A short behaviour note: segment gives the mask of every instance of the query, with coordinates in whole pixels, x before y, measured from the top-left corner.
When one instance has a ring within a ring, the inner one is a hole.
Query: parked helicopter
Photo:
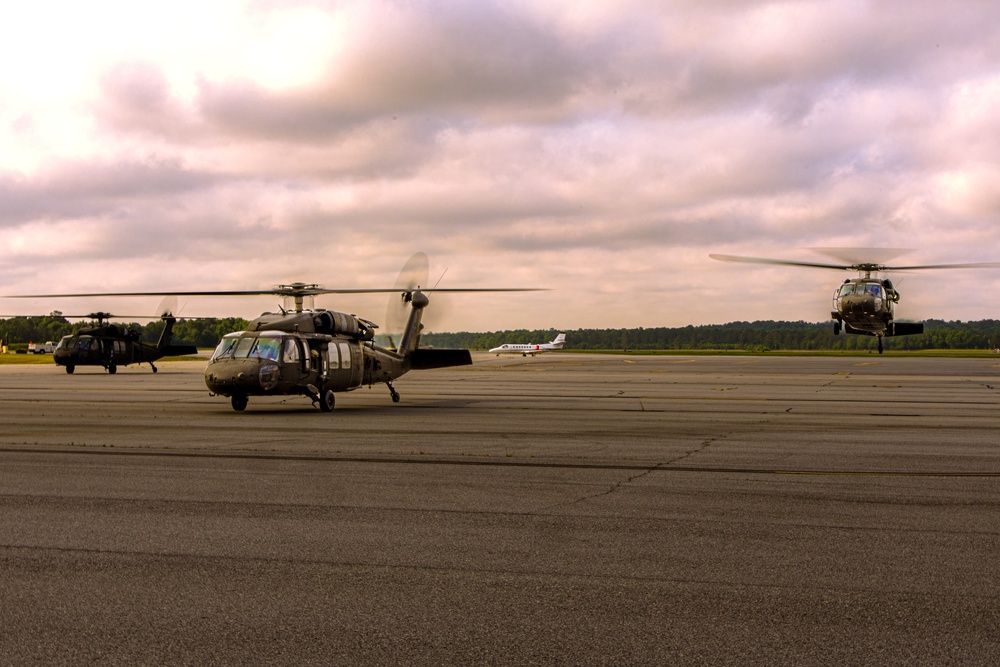
[[[245,411],[251,396],[305,395],[325,413],[334,410],[336,393],[381,383],[387,384],[393,402],[399,402],[400,396],[392,382],[410,371],[472,364],[468,349],[419,348],[423,312],[429,304],[428,292],[471,292],[538,291],[534,288],[426,288],[429,261],[424,253],[416,253],[404,266],[394,287],[377,289],[334,289],[298,282],[261,290],[213,291],[136,292],[95,295],[69,294],[44,296],[68,298],[90,296],[208,296],[279,295],[286,301],[279,313],[265,313],[249,323],[246,330],[226,334],[216,348],[205,370],[205,382],[211,394],[229,397],[234,410]],[[399,297],[390,301],[390,314],[400,309],[406,313],[405,324],[395,349],[378,347],[374,342],[376,323],[358,316],[314,307],[314,296],[329,294],[359,294],[364,293],[398,293]]]
[[[148,363],[155,374],[158,370],[154,363],[162,357],[198,354],[196,346],[171,344],[173,329],[176,319],[171,311],[164,311],[160,317],[164,322],[164,328],[157,343],[153,346],[140,341],[141,332],[129,326],[120,326],[106,321],[115,315],[103,312],[91,313],[85,317],[97,321],[95,326],[83,327],[62,338],[53,352],[53,359],[57,365],[64,366],[68,374],[72,374],[77,366],[101,366],[110,374],[115,374],[118,366]]]
[[[833,331],[836,336],[841,332],[878,337],[877,347],[879,354],[883,352],[883,337],[923,334],[924,323],[898,322],[894,320],[894,305],[900,301],[900,295],[891,280],[872,275],[884,272],[935,269],[985,268],[1000,268],[1000,263],[972,263],[904,266],[889,266],[876,262],[858,262],[843,265],[715,254],[709,254],[711,258],[722,261],[858,271],[859,277],[845,280],[834,293],[831,316],[834,320]],[[830,254],[880,252],[870,249],[815,249]]]

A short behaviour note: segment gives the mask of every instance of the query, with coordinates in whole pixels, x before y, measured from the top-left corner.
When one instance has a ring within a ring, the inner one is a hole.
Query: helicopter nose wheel
[[[387,386],[389,389],[392,400],[394,403],[398,403],[400,400],[400,395],[394,388],[391,382],[386,382]]]
[[[233,409],[237,411],[241,411],[245,410],[248,404],[248,397],[245,395],[234,394],[231,398],[231,402]]]

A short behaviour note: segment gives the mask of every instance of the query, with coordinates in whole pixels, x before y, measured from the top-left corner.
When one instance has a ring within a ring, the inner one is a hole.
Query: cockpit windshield
[[[274,360],[278,359],[281,347],[281,338],[268,335],[261,335],[258,339],[257,345],[252,350],[250,355],[263,359]]]
[[[864,286],[866,294],[873,297],[879,298],[883,297],[882,285],[874,283],[869,283]]]
[[[234,348],[239,340],[239,333],[235,334],[229,334],[223,337],[212,356],[211,361],[232,356]]]
[[[281,336],[274,334],[262,334],[258,336],[245,336],[241,337],[241,333],[226,335],[217,347],[212,357],[212,361],[227,358],[258,358],[272,360],[278,360],[281,348]]]
[[[885,296],[882,285],[877,283],[846,283],[841,286],[838,296],[842,297],[851,295],[868,296],[878,298],[884,298]]]

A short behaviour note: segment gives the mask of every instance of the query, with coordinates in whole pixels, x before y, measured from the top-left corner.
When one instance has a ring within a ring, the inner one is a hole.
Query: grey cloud
[[[29,178],[12,174],[0,175],[0,226],[10,227],[37,220],[106,215],[121,209],[126,201],[150,197],[163,198],[201,191],[211,187],[212,176],[206,180],[206,174],[186,170],[175,161],[115,162],[81,160],[58,163]]]

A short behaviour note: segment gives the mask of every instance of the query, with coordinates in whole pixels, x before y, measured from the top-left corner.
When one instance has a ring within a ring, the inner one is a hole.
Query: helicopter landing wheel
[[[107,369],[109,374],[116,374],[117,368],[115,364],[110,364]]]
[[[248,398],[246,395],[242,395],[234,394],[231,398],[231,402],[233,409],[237,411],[241,411],[245,410],[248,404]]]
[[[322,412],[331,412],[334,410],[335,402],[335,395],[333,391],[328,389],[323,393],[319,402],[319,407]]]
[[[153,373],[156,374],[158,371],[158,369],[151,363],[150,365]]]
[[[881,338],[879,338],[878,343],[878,353],[881,354],[883,353],[883,344]]]
[[[66,373],[69,374],[73,374],[75,369],[75,366],[71,364],[67,364],[66,367]]]
[[[392,400],[394,403],[398,403],[400,400],[400,395],[394,388],[390,382],[386,382],[387,386],[389,389]]]
[[[833,331],[834,335],[839,335],[841,330],[841,324],[839,321],[835,321],[833,325]]]

